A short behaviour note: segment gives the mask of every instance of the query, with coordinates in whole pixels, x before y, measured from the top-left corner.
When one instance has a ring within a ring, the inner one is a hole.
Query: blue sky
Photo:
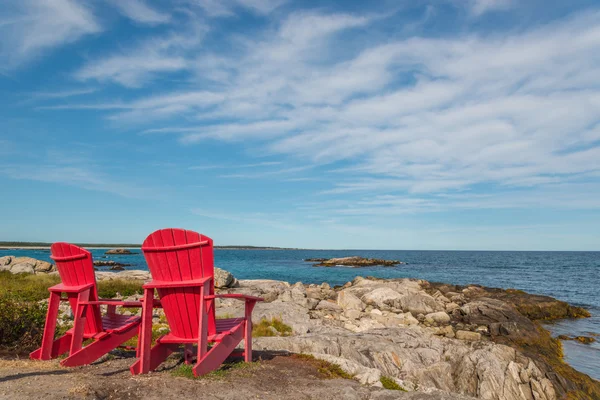
[[[141,242],[148,233],[161,227],[184,227],[208,234],[218,243],[323,248],[412,249],[600,250],[600,6],[594,1],[439,0],[381,1],[204,0],[0,0],[0,240],[100,242]]]

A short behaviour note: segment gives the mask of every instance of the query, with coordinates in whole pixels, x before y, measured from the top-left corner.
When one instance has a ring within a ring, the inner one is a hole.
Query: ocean
[[[522,289],[527,292],[551,296],[569,303],[587,308],[593,315],[587,319],[561,321],[545,325],[554,335],[565,334],[573,336],[600,334],[600,252],[523,252],[501,251],[423,251],[345,250],[245,250],[215,249],[215,265],[231,272],[239,279],[273,279],[291,282],[316,283],[327,282],[332,285],[341,285],[359,276],[373,276],[383,278],[399,278],[408,277],[455,284],[479,284],[490,287]],[[575,368],[595,378],[600,380],[600,337],[595,338],[599,341],[587,345],[572,341],[563,342],[566,361]],[[367,257],[400,260],[408,264],[395,267],[346,268],[342,267],[318,268],[303,260],[309,258],[321,258],[344,257],[353,255]],[[125,269],[148,269],[138,248],[135,255],[104,256],[105,249],[91,249],[94,258],[100,260],[113,260],[133,265]],[[0,249],[0,255],[27,256],[50,261],[49,250],[28,249],[10,250]]]

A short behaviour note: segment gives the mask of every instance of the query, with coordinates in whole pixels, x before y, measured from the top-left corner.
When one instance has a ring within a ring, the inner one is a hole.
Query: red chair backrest
[[[213,241],[208,237],[192,231],[180,229],[169,229],[156,230],[146,238],[142,245],[143,252],[153,279],[158,281],[169,282],[176,282],[193,280],[208,277],[213,278],[208,294],[214,294],[214,268]],[[198,339],[200,296],[200,287],[190,288],[161,288],[157,290],[172,334],[180,338],[193,339]],[[208,332],[212,335],[215,331],[215,309],[211,302],[207,302],[205,310],[208,314]]]
[[[92,283],[94,285],[91,292],[89,300],[94,301],[98,299],[97,289],[92,256],[90,252],[72,244],[61,242],[56,242],[51,247],[51,257],[55,262],[61,279],[64,286],[78,286]],[[87,313],[86,323],[84,329],[84,334],[93,334],[103,332],[100,309],[98,306],[92,306]],[[78,294],[71,293],[67,295],[73,311],[76,310]]]

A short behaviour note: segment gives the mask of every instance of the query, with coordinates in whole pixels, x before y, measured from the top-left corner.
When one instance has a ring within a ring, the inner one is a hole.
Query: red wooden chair
[[[84,249],[68,243],[54,243],[51,247],[51,257],[56,263],[62,283],[49,288],[50,296],[41,347],[30,354],[30,359],[49,360],[69,351],[69,356],[60,362],[62,366],[75,366],[89,364],[125,342],[137,334],[141,318],[137,316],[127,316],[116,313],[116,306],[141,307],[142,302],[128,302],[98,298],[93,262],[91,253]],[[74,314],[74,326],[62,336],[56,339],[54,337],[60,301],[69,301]],[[100,309],[100,305],[107,305],[107,313],[103,316]],[[92,342],[84,347],[83,341],[92,338]],[[62,293],[66,293],[67,298],[62,298]]]
[[[181,344],[185,345],[185,358],[188,363],[191,356],[193,344],[197,344],[197,359],[192,371],[197,377],[218,368],[229,355],[244,355],[246,363],[252,361],[252,330],[251,313],[257,301],[262,301],[261,298],[239,294],[214,295],[214,286],[213,242],[210,238],[192,231],[180,229],[163,229],[150,234],[141,246],[154,281],[145,284],[144,304],[151,304],[156,288],[171,332],[158,339],[155,346],[151,348],[152,324],[152,307],[144,307],[142,313],[142,327],[140,333],[140,358],[131,368],[132,374],[147,373],[160,365],[170,354],[178,349]],[[215,298],[235,298],[245,301],[245,316],[239,318],[215,319]],[[244,352],[233,352],[243,338],[245,342]],[[214,344],[209,348],[208,343]]]

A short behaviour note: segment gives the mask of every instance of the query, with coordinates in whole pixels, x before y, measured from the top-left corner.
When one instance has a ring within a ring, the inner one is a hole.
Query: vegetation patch
[[[393,378],[386,376],[381,375],[380,381],[385,389],[391,390],[406,391],[406,390],[397,383]]]
[[[353,375],[346,372],[337,364],[318,359],[313,356],[309,354],[293,354],[292,357],[303,360],[307,360],[317,367],[318,372],[326,379],[335,379],[339,378],[346,379],[353,379]]]
[[[275,317],[269,320],[264,318],[257,324],[253,324],[253,330],[252,335],[255,337],[261,337],[284,336],[290,336],[293,332],[292,328],[284,323],[280,318]]]
[[[222,379],[228,376],[232,371],[249,371],[259,366],[260,362],[253,362],[249,363],[243,362],[227,362],[222,364],[220,368],[205,375],[197,377],[194,374],[192,369],[194,365],[188,364],[182,364],[171,371],[172,376],[182,377],[190,379]]]
[[[46,305],[33,302],[22,302],[8,296],[0,295],[0,347],[7,349],[13,349],[24,352],[35,349],[39,345],[42,336],[46,313]]]
[[[134,280],[108,280],[104,281],[98,281],[98,294],[100,298],[113,298],[117,296],[117,293],[124,297],[128,297],[137,294],[143,294],[143,290],[142,288],[143,282]]]

